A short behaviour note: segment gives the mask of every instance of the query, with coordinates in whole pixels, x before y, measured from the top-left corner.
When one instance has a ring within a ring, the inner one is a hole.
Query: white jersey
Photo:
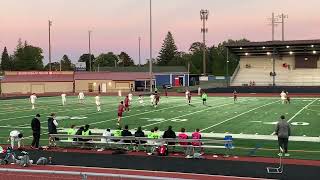
[[[122,95],[121,90],[118,91],[118,96],[121,97]]]
[[[201,95],[201,88],[199,86],[198,91],[198,95]]]
[[[131,93],[128,94],[129,101],[132,101],[133,97],[133,94]]]
[[[99,96],[95,96],[95,101],[96,105],[100,105],[100,97]]]
[[[186,91],[185,94],[186,99],[188,99],[188,97],[190,93],[190,91]]]
[[[30,98],[31,103],[34,104],[36,99],[37,99],[36,95],[31,95]]]
[[[153,103],[155,99],[155,97],[152,93],[150,96],[150,102]]]
[[[139,97],[138,99],[140,104],[143,104],[143,97]]]
[[[82,92],[80,92],[78,96],[79,99],[84,99],[84,93]]]
[[[286,99],[287,95],[286,93],[282,92],[280,95],[281,99]]]
[[[61,94],[62,100],[65,101],[66,99],[66,94]]]
[[[17,138],[20,133],[18,130],[14,130],[10,132],[10,137]]]

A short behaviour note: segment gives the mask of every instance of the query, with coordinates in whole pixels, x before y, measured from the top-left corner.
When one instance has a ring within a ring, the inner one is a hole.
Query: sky
[[[88,30],[92,30],[91,43],[92,52],[95,56],[112,51],[118,54],[122,51],[126,52],[138,63],[138,38],[141,37],[141,60],[143,64],[149,56],[149,0],[1,0],[0,13],[0,53],[6,45],[10,53],[14,52],[19,38],[33,45],[41,47],[44,52],[44,62],[48,63],[48,19],[53,21],[51,33],[52,47],[52,61],[58,61],[66,53],[74,63],[78,60],[81,54],[88,53]],[[197,0],[152,0],[153,42],[153,57],[157,56],[167,32],[171,30],[179,51],[187,51],[192,43],[202,40],[201,29],[202,24],[199,13],[201,9],[209,10],[207,42],[208,46],[216,45],[225,40],[246,38],[252,41],[266,41],[271,40],[271,28],[269,19],[273,11],[277,15],[283,13],[288,15],[285,24],[285,40],[310,39],[320,39],[320,17],[319,13],[320,1],[316,0]],[[276,39],[281,39],[281,26],[277,26],[276,31]]]

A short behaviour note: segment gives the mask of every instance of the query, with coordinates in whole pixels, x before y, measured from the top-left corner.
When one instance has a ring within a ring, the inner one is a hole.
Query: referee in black
[[[36,114],[36,116],[32,119],[31,126],[33,133],[33,140],[31,146],[32,149],[38,149],[39,147],[40,134],[41,130],[40,118],[40,114]]]

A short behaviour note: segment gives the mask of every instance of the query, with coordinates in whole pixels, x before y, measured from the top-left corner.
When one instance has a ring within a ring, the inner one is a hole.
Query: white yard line
[[[287,121],[289,123],[290,122],[298,115],[305,109],[308,107],[313,103],[319,99],[315,99],[309,103],[301,109],[295,114]],[[270,135],[275,135],[276,132],[274,132]]]
[[[309,103],[300,110],[286,122],[290,123],[288,122],[290,122],[298,115],[305,109],[313,103],[319,99],[317,99],[313,100],[313,101]]]
[[[271,102],[267,104],[265,104],[261,106],[255,108],[242,113],[235,116],[227,119],[225,120],[210,126],[199,131],[201,132],[211,128],[219,125],[229,121],[236,118],[240,116],[248,113],[260,108],[267,106],[271,104],[273,104],[277,102],[280,102],[278,101],[274,101],[276,102]]]
[[[172,120],[183,117],[187,116],[201,112],[209,110],[214,109],[225,106],[230,105],[235,103],[233,101],[232,103],[228,103],[212,107],[208,108],[207,108],[200,110],[190,113],[178,116],[162,121],[153,123],[143,126],[142,126],[143,128],[154,125],[158,124]],[[244,102],[249,100],[244,100],[246,101],[241,101],[239,102]]]

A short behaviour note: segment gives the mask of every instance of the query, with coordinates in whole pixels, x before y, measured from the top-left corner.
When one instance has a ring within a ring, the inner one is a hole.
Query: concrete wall
[[[240,68],[245,68],[246,66],[246,64],[250,64],[252,68],[272,68],[272,57],[271,55],[269,56],[261,56],[257,57],[251,56],[247,56],[241,57],[240,62]],[[294,68],[295,62],[295,56],[283,56],[282,58],[276,57],[275,62],[276,68],[280,67],[285,63],[289,64],[292,67],[290,68]]]
[[[24,83],[2,83],[1,86],[2,93],[6,94],[15,93],[27,94],[30,93],[43,93],[62,92],[73,92],[73,82],[28,82]]]
[[[94,92],[98,92],[99,90],[99,86],[100,84],[100,89],[102,93],[102,88],[103,84],[106,84],[106,92],[116,92],[119,90],[121,90],[125,92],[129,92],[131,84],[133,85],[133,88],[135,88],[135,84],[134,81],[121,81],[103,80],[75,80],[75,92],[81,92],[79,91],[85,92],[89,92],[89,84],[92,83],[93,83],[93,90]]]

